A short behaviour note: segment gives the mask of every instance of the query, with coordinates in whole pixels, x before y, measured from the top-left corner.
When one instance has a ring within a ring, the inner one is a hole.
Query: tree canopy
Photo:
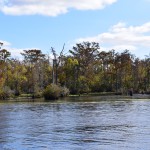
[[[0,49],[0,84],[1,90],[8,89],[10,90],[6,90],[16,94],[25,93],[32,93],[34,94],[42,92],[44,88],[45,88],[54,81],[54,77],[57,84],[69,88],[70,92],[74,94],[77,93],[100,92],[108,92],[127,93],[128,90],[132,88],[136,92],[142,92],[140,91],[150,92],[150,55],[145,56],[145,59],[140,59],[135,56],[131,54],[129,50],[124,50],[123,52],[119,53],[114,50],[107,51],[101,51],[99,43],[93,42],[85,42],[81,43],[78,43],[70,49],[68,55],[63,54],[64,46],[62,51],[58,57],[54,48],[51,54],[55,55],[53,60],[49,60],[46,54],[43,54],[41,50],[33,49],[25,50],[20,54],[23,56],[23,60],[18,60],[11,58],[11,54],[8,50],[4,49]],[[56,65],[52,64],[54,59],[57,63]]]

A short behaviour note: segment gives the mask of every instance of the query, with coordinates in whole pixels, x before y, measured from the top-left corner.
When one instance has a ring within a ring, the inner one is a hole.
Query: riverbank
[[[89,97],[93,96],[106,97],[116,97],[117,98],[118,97],[127,98],[131,98],[135,99],[133,98],[141,99],[150,98],[150,94],[133,94],[132,96],[128,95],[124,95],[119,93],[109,92],[110,93],[106,92],[101,92],[103,93],[91,93],[76,95],[68,95],[71,97],[86,97],[84,96],[88,97],[89,95]]]
[[[95,99],[98,101],[103,100],[122,100],[139,99],[150,99],[150,94],[133,94],[133,96],[125,95],[116,95],[113,93],[108,93],[104,92],[106,93],[92,93],[77,95],[69,95],[68,97],[62,98],[57,99],[63,101],[76,101],[80,100],[79,101],[83,99],[87,99],[87,101],[89,101]],[[6,100],[0,100],[0,102],[40,102],[47,101],[43,98],[37,98],[33,99],[31,95],[26,95],[24,94],[18,97],[14,97]],[[49,100],[49,101],[53,101],[54,100]],[[55,99],[54,101],[56,101]]]

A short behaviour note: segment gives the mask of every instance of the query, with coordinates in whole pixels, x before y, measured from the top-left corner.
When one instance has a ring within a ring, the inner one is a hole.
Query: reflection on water
[[[126,150],[149,150],[150,144],[150,100],[118,100],[109,101],[101,100],[98,101],[98,97],[96,97],[95,100],[91,99],[79,100],[71,100],[52,102],[26,103],[11,103],[0,104],[0,150],[60,150],[86,150],[84,149],[93,150],[119,150],[117,149]]]

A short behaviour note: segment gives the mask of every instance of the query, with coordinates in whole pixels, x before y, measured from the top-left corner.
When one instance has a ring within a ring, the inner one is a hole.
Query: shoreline
[[[5,100],[0,100],[0,103],[7,102],[5,103],[14,102],[14,103],[21,102],[45,102],[43,101],[47,102],[47,101],[51,102],[61,100],[61,101],[65,100],[65,101],[70,99],[71,100],[79,100],[83,98],[89,98],[87,99],[93,98],[91,99],[95,98],[97,98],[95,99],[100,98],[100,100],[116,100],[114,99],[119,100],[123,100],[121,99],[125,100],[140,99],[150,99],[150,94],[133,94],[133,96],[127,95],[114,95],[116,94],[99,93],[93,94],[95,93],[89,93],[89,94],[73,95],[69,95],[68,97],[60,98],[57,100],[46,100],[43,98],[38,98],[32,99],[32,97],[22,97],[12,98]]]

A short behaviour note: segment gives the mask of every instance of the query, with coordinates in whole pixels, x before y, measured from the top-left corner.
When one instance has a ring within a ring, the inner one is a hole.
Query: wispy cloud
[[[15,15],[33,15],[37,14],[49,16],[56,16],[62,14],[67,13],[71,8],[79,10],[90,10],[103,9],[105,6],[110,5],[117,1],[118,0],[55,0],[57,1],[51,0],[1,0],[0,3],[0,11],[1,11],[6,14]]]
[[[111,27],[108,31],[109,32],[102,33],[97,35],[93,37],[91,37],[81,38],[76,40],[77,42],[88,41],[92,42],[93,41],[100,43],[103,47],[103,49],[111,50],[109,49],[124,50],[124,49],[135,50],[139,48],[137,47],[143,47],[147,48],[150,47],[150,22],[148,22],[142,25],[138,26],[128,26],[124,23],[120,22],[119,23]]]

